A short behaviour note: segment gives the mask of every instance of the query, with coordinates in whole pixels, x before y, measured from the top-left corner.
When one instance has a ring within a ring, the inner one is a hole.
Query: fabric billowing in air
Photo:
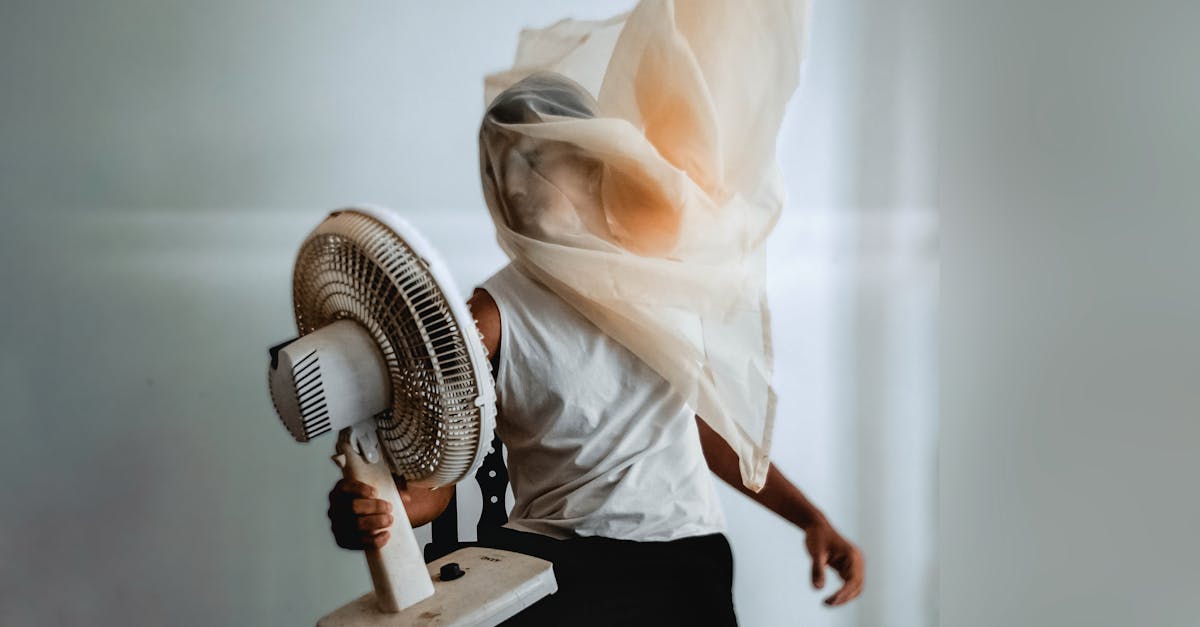
[[[518,269],[550,288],[592,322],[659,372],[739,455],[742,479],[750,489],[760,490],[767,474],[776,396],[771,388],[772,352],[765,284],[764,241],[776,222],[782,205],[782,185],[775,161],[775,143],[786,103],[798,84],[807,4],[793,0],[645,0],[630,13],[605,21],[561,21],[545,29],[523,31],[514,68],[486,78],[487,110],[480,131],[481,175],[499,243]]]

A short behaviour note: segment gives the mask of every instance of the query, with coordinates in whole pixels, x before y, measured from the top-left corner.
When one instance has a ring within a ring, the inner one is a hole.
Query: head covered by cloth
[[[600,22],[564,20],[544,29],[523,31],[514,68],[486,78],[488,107],[479,133],[483,190],[503,249],[518,269],[539,281],[661,374],[738,454],[743,482],[756,491],[765,482],[775,406],[769,317],[765,295],[765,241],[782,207],[782,186],[775,162],[775,143],[786,103],[797,86],[807,6],[800,0],[642,0],[631,13]]]

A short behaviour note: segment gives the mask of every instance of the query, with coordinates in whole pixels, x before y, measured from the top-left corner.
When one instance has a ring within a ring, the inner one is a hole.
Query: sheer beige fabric
[[[484,191],[501,246],[516,267],[547,286],[662,375],[737,452],[744,484],[758,491],[765,481],[775,408],[769,314],[765,297],[764,240],[777,220],[782,204],[782,185],[775,163],[775,143],[784,109],[798,82],[807,5],[801,0],[644,0],[630,13],[602,22],[563,20],[547,28],[523,31],[514,68],[486,78],[487,111],[480,130],[481,167]]]

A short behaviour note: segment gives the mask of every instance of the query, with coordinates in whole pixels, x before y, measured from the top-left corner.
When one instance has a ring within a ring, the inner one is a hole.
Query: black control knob
[[[463,576],[465,573],[457,562],[450,562],[441,566],[439,572],[439,578],[443,581],[449,581],[457,579]]]

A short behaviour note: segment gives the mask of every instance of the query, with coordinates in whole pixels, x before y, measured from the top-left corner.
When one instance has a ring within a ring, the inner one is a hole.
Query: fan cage
[[[362,325],[375,338],[390,372],[392,407],[376,416],[379,438],[394,472],[413,484],[434,487],[456,483],[469,473],[482,444],[482,407],[476,402],[481,393],[467,341],[479,341],[476,328],[462,329],[426,261],[387,225],[362,213],[343,211],[332,214],[314,230],[299,250],[293,276],[293,296],[297,328],[301,336],[338,320],[351,319]]]

